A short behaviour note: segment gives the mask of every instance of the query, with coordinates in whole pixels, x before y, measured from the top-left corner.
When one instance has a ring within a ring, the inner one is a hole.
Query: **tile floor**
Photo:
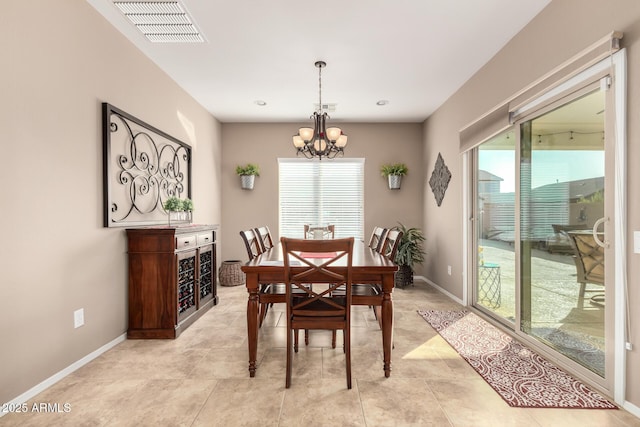
[[[219,288],[220,303],[174,340],[127,340],[41,393],[28,403],[58,403],[61,409],[68,403],[69,412],[8,414],[0,418],[0,426],[384,426],[623,426],[640,426],[640,419],[622,410],[532,409],[510,408],[448,344],[416,313],[417,309],[459,309],[458,305],[428,285],[418,282],[415,286],[394,291],[395,315],[395,347],[392,357],[392,376],[387,379],[383,375],[380,332],[371,311],[365,307],[354,307],[353,326],[353,389],[347,391],[342,349],[330,349],[330,331],[311,331],[309,346],[301,349],[294,361],[292,388],[285,390],[284,357],[285,336],[281,306],[272,310],[260,332],[258,356],[259,363],[256,378],[249,378],[247,367],[246,322],[245,312],[247,295],[244,287]]]

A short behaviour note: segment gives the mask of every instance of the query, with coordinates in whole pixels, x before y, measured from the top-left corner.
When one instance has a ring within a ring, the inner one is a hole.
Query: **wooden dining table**
[[[389,377],[391,370],[391,353],[393,338],[393,311],[392,294],[394,286],[394,276],[398,268],[396,264],[376,251],[371,249],[360,240],[355,240],[353,254],[352,275],[353,283],[372,284],[381,285],[382,291],[381,295],[374,297],[381,299],[380,319],[382,334],[384,369],[385,377]],[[247,321],[249,360],[249,368],[250,377],[255,377],[258,340],[259,318],[259,285],[266,283],[282,283],[285,276],[281,246],[279,244],[240,267],[246,275],[246,287],[248,292]],[[372,305],[371,296],[361,298],[354,295],[352,299],[352,305]]]

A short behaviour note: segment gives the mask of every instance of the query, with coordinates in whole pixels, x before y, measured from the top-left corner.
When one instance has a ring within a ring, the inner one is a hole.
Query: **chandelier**
[[[327,113],[323,111],[322,96],[321,74],[322,68],[326,67],[326,62],[322,61],[318,61],[314,64],[319,70],[319,107],[310,118],[314,121],[314,128],[307,127],[303,127],[298,130],[298,134],[293,136],[293,144],[297,151],[297,155],[303,154],[306,158],[310,159],[317,157],[321,160],[323,157],[332,158],[339,154],[344,156],[344,148],[347,143],[347,137],[339,127],[332,127],[326,128],[326,121],[329,117]]]

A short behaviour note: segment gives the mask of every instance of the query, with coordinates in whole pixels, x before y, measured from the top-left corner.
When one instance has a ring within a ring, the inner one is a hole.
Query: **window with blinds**
[[[304,225],[323,226],[335,224],[335,238],[352,237],[362,240],[364,233],[363,195],[364,159],[334,159],[330,161],[311,161],[307,159],[279,159],[279,207],[280,213],[279,226],[280,236],[299,238],[304,238]]]

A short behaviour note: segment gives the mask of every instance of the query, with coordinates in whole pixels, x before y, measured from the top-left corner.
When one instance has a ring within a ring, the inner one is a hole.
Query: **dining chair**
[[[380,253],[395,262],[395,258],[403,235],[402,231],[395,229],[390,229],[386,234],[384,241],[380,249]]]
[[[270,249],[274,246],[272,236],[268,226],[261,226],[263,227],[258,227],[254,229],[255,234],[256,233],[262,252],[265,252]]]
[[[329,224],[324,231],[323,238],[326,239],[334,239],[335,237],[335,225],[333,224]]]
[[[285,285],[282,283],[260,283],[258,291],[259,305],[259,327],[261,327],[270,307],[275,303],[284,303],[286,296]],[[240,232],[246,248],[249,260],[250,261],[265,252],[261,249],[265,246],[260,244],[259,239],[258,227],[253,229],[245,230]],[[305,330],[305,345],[309,343],[308,331]],[[296,349],[298,343],[296,335]],[[307,286],[311,286],[309,283]]]
[[[323,227],[317,226],[312,226],[308,224],[304,224],[304,239],[335,239],[335,225],[331,224]]]
[[[372,249],[379,252],[388,231],[388,229],[386,228],[376,226],[373,230],[372,234],[370,238],[368,246]]]
[[[373,311],[375,317],[381,327],[381,312],[383,293],[381,284],[361,284],[359,283],[352,286],[352,297],[354,305],[368,305]],[[383,240],[378,247],[380,253],[391,261],[395,262],[395,257],[401,240],[403,235],[402,230],[386,229],[385,235]]]
[[[379,296],[381,296],[381,288],[379,285],[369,284],[354,284],[352,293],[357,299],[361,297],[366,298],[375,299]],[[389,229],[383,227],[375,226],[373,230],[368,244],[369,248],[377,252],[380,252]],[[374,303],[368,306],[373,309],[374,313],[376,313]]]
[[[286,292],[287,338],[286,369],[286,388],[290,388],[292,367],[294,333],[301,329],[308,330],[316,329],[338,331],[343,331],[346,368],[347,388],[351,390],[351,351],[350,328],[352,289],[352,270],[354,237],[328,240],[296,239],[281,237],[284,264]],[[335,296],[331,293],[340,286],[345,286],[345,295]],[[321,290],[318,285],[311,289],[305,285],[310,282],[323,285]],[[320,253],[323,258],[316,258]],[[294,294],[294,289],[301,293]],[[329,254],[329,258],[324,258]]]
[[[599,292],[590,298],[590,302],[595,305],[603,306],[605,301],[604,299],[605,271],[605,258],[604,249],[598,245],[592,232],[587,232],[577,230],[565,232],[569,238],[571,246],[574,252],[573,257],[576,268],[576,280],[580,285],[578,300],[578,308],[583,308],[583,304],[586,292]],[[587,284],[594,284],[601,287],[597,290],[587,289]]]
[[[262,247],[258,239],[258,236],[254,228],[247,230],[239,231],[242,238],[248,255],[249,261],[251,261],[262,253]]]
[[[261,327],[269,308],[275,303],[284,303],[286,293],[284,284],[268,283],[261,283],[258,290],[259,304],[259,327]],[[260,244],[259,235],[256,231],[258,229],[240,230],[240,235],[243,239],[249,260],[251,261],[263,253],[263,245]]]

